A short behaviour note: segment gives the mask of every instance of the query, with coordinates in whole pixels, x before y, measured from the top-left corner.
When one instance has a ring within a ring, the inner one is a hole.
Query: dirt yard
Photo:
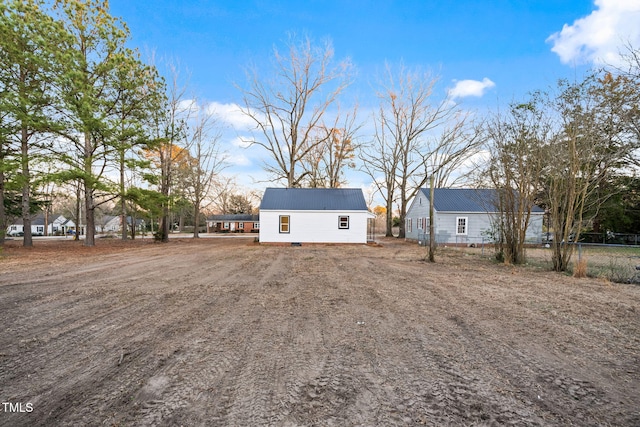
[[[430,426],[496,425],[533,426],[640,426],[640,286],[613,284],[597,279],[578,279],[546,271],[493,264],[490,260],[448,249],[439,254],[436,265],[423,262],[426,249],[393,240],[381,240],[382,246],[330,246],[274,247],[255,244],[252,237],[217,239],[124,242],[102,239],[91,249],[72,241],[36,242],[36,248],[22,249],[17,242],[7,242],[0,258],[0,425],[5,426]]]

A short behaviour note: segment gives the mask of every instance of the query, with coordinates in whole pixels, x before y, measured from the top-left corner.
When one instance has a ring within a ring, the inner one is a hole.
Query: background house
[[[367,243],[367,228],[369,219],[374,219],[375,215],[368,212],[362,189],[344,188],[335,189],[321,188],[266,188],[260,207],[260,243]]]
[[[451,189],[441,188],[434,190],[434,222],[436,241],[440,244],[459,244],[463,245],[487,243],[491,241],[495,220],[498,216],[498,192],[494,189]],[[406,239],[422,242],[428,242],[429,236],[429,188],[424,188],[419,191],[409,208],[405,220]],[[533,243],[539,243],[542,236],[542,229],[544,210],[534,205],[527,232],[527,240]]]
[[[45,228],[49,228],[51,224],[45,224],[45,218],[44,214],[40,213],[31,218],[31,234],[34,236],[41,236],[45,235]],[[23,218],[17,218],[7,227],[6,234],[8,236],[23,236],[25,231],[24,226]]]
[[[260,222],[259,215],[245,214],[225,214],[221,215],[212,215],[207,218],[207,233],[222,232],[234,232],[255,233],[259,232],[260,226]]]
[[[63,215],[53,214],[49,215],[45,225],[45,216],[42,212],[34,216],[31,221],[31,231],[33,236],[56,235],[63,235],[68,232],[75,229],[75,223],[71,220],[66,219]],[[8,225],[6,232],[6,236],[24,236],[24,224],[22,218],[17,218]]]
[[[100,224],[96,224],[96,231],[103,233],[120,233],[122,230],[121,219],[120,215],[115,216],[109,215],[105,215],[100,222]],[[139,232],[143,231],[145,227],[145,221],[142,219],[136,219],[136,230]],[[132,220],[131,216],[127,216],[126,219],[127,226],[127,230],[130,230],[131,226]]]

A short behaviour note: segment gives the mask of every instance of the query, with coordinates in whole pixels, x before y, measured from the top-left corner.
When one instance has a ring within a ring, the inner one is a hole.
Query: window
[[[423,218],[418,218],[417,221],[417,229],[421,230],[422,228],[423,230]]]
[[[244,229],[244,222],[239,222],[238,224],[238,228],[240,229]]]
[[[224,222],[223,225],[223,229],[229,229],[230,225],[230,223],[228,222]]]
[[[338,219],[338,228],[341,229],[349,229],[349,216],[339,216]]]
[[[290,216],[280,216],[279,219],[279,232],[282,233],[289,233],[290,231]]]
[[[467,217],[457,217],[456,220],[457,225],[456,228],[456,234],[459,235],[466,235],[467,233]]]
[[[410,218],[406,218],[406,222],[405,229],[406,227],[406,232],[412,232],[412,219]]]
[[[253,224],[253,228],[255,229],[259,229],[260,227],[260,223],[258,222],[254,222]]]

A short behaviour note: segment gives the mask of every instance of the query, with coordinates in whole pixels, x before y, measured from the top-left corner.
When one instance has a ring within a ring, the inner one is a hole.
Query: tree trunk
[[[199,219],[200,215],[199,210],[199,201],[198,201],[194,210],[194,233],[193,237],[195,238],[199,238]]]
[[[81,218],[81,208],[80,210],[81,204],[80,198],[81,192],[81,184],[79,181],[77,184],[76,195],[75,218],[75,229],[74,240],[80,240]]]
[[[95,207],[93,197],[93,183],[89,180],[93,175],[91,156],[93,140],[89,132],[85,132],[84,139],[84,176],[83,180],[84,184],[85,212],[85,233],[84,246],[95,246]]]
[[[24,234],[23,241],[23,247],[32,247],[33,243],[31,225],[30,198],[30,175],[28,157],[28,129],[23,125],[21,131],[21,151],[22,181],[22,204],[23,230]]]
[[[435,262],[435,252],[436,248],[435,235],[434,212],[434,178],[433,173],[430,178],[430,186],[429,209],[429,249],[428,258],[430,262]]]
[[[127,240],[127,234],[126,211],[125,188],[125,154],[123,149],[120,154],[120,201],[121,213],[120,217],[121,227],[121,240]]]
[[[137,219],[137,217],[133,215],[133,213],[132,211],[131,218],[131,224],[130,228],[131,232],[130,235],[132,240],[134,240],[136,236],[137,229],[136,225]]]
[[[95,246],[95,208],[91,188],[85,183],[85,233],[84,246]]]
[[[401,198],[401,202],[399,220],[399,233],[398,238],[405,238],[406,236],[406,224],[405,222],[406,218],[407,202],[404,195],[402,195]]]
[[[159,240],[162,242],[168,242],[169,226],[168,221],[169,223],[168,207],[166,206],[164,207],[163,208],[163,215],[160,221],[158,233],[159,233]]]
[[[162,213],[162,217],[160,220],[158,233],[160,242],[169,242],[169,221],[170,223],[169,206],[170,183],[171,161],[172,151],[171,149],[172,145],[168,145],[170,146],[161,148],[161,191],[163,198]]]
[[[389,201],[387,201],[386,212],[386,232],[385,236],[388,237],[393,237],[393,204],[391,198],[392,197],[389,197]]]
[[[2,151],[2,147],[0,145],[0,245],[4,245],[5,239],[5,235],[7,226],[6,221],[6,213],[4,205],[4,197],[5,199],[4,186],[5,179],[4,170],[4,155]]]

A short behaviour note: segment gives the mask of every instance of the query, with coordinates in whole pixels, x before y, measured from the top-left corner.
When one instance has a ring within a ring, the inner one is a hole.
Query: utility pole
[[[429,254],[428,256],[429,262],[435,262],[435,252],[436,244],[435,240],[434,219],[434,175],[432,172],[430,179],[430,185],[429,208]]]

